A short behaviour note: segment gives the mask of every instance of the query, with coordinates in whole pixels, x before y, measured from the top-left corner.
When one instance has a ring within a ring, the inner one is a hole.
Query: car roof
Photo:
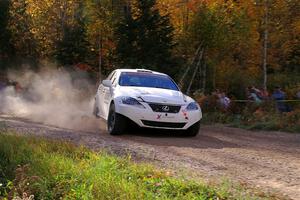
[[[150,73],[160,75],[162,75],[169,76],[166,74],[154,71],[147,69],[118,69],[115,71],[124,72],[135,72],[139,73],[137,72],[146,73]]]

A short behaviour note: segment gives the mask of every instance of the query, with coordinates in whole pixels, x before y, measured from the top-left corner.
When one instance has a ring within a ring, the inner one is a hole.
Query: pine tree
[[[76,64],[81,62],[85,62],[86,58],[88,54],[89,44],[87,41],[86,37],[86,33],[83,15],[82,12],[82,5],[80,2],[78,5],[78,9],[79,9],[77,13],[75,13],[75,23],[70,23],[65,25],[64,27],[62,40],[57,43],[56,52],[55,51],[55,56],[58,62],[62,65],[71,65]]]
[[[2,56],[3,57],[9,56],[12,52],[12,46],[10,42],[11,36],[11,34],[9,30],[8,30],[9,12],[10,0],[3,0],[1,1],[0,2],[0,60]]]
[[[85,38],[85,30],[80,26],[76,26],[74,27],[70,26],[66,26],[64,32],[62,40],[58,42],[57,47],[56,54],[56,58],[58,62],[62,65],[72,65],[80,62],[84,62],[87,55],[88,50],[88,44]]]
[[[117,37],[118,41],[117,46],[117,53],[122,65],[125,67],[140,68],[146,68],[163,71],[164,72],[168,71],[170,73],[172,64],[171,51],[174,45],[173,40],[173,28],[170,24],[169,17],[160,15],[159,10],[155,8],[156,0],[137,0],[133,5],[133,12],[129,11],[124,20],[118,27],[117,32]]]
[[[3,70],[7,68],[7,62],[12,55],[13,53],[13,46],[11,43],[11,33],[8,28],[9,14],[9,12],[10,0],[1,0],[0,3],[0,76],[2,71]]]

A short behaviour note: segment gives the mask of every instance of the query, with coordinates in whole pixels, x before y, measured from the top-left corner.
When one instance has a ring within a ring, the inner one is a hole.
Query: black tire
[[[114,135],[119,135],[123,133],[126,129],[126,118],[119,114],[115,112],[115,105],[113,104],[111,104],[109,111],[109,113],[107,121],[107,129],[109,133],[109,134]]]
[[[199,121],[193,125],[185,131],[185,135],[189,137],[193,137],[197,136],[198,132],[199,134],[200,126],[200,121]]]

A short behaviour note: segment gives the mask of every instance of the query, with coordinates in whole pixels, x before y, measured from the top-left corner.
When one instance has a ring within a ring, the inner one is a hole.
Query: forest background
[[[287,94],[287,99],[296,99],[296,95],[299,90],[300,78],[300,0],[251,0],[247,1],[235,0],[61,0],[0,0],[0,71],[1,79],[5,79],[5,74],[11,70],[22,70],[26,69],[37,70],[42,66],[51,68],[78,69],[88,72],[95,83],[102,79],[111,71],[116,68],[144,68],[156,70],[167,73],[179,83],[182,90],[192,95],[198,94],[200,100],[206,97],[217,89],[226,92],[232,99],[247,99],[246,88],[252,86],[272,92],[275,86],[280,86]],[[298,111],[292,124],[300,124]],[[250,113],[257,112],[256,106]]]

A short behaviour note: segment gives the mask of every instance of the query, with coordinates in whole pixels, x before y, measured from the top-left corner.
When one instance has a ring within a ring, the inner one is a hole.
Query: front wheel
[[[194,137],[199,133],[200,127],[200,121],[199,121],[193,125],[185,131],[185,135],[190,137]]]
[[[107,123],[107,129],[109,133],[109,134],[114,135],[119,135],[123,133],[126,129],[126,118],[121,115],[115,112],[115,105],[113,104],[111,104],[109,111],[109,113]]]

